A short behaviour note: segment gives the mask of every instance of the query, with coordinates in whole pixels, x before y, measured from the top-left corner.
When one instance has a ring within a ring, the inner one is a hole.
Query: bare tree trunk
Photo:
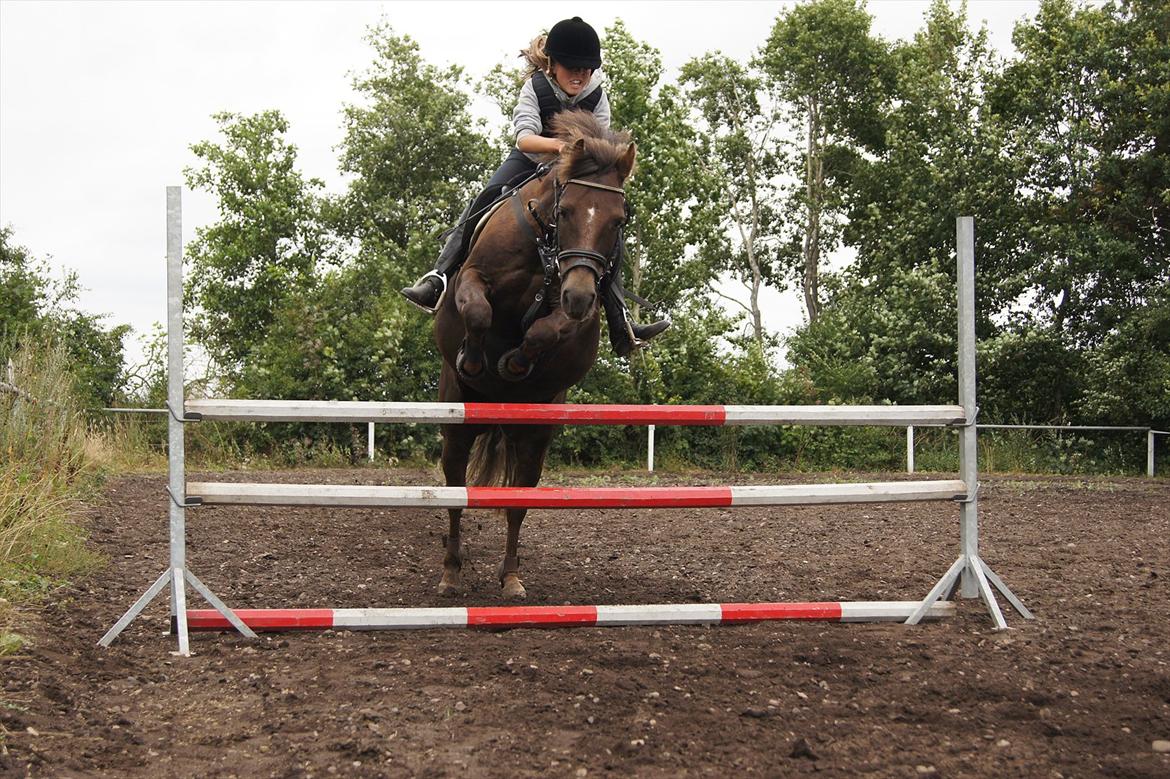
[[[750,225],[745,236],[741,221],[741,236],[752,277],[750,291],[750,312],[754,338],[757,344],[762,348],[764,341],[764,333],[759,302],[759,295],[762,284],[762,275],[756,251],[756,243],[760,229],[760,205],[758,199],[758,174],[755,155],[749,153],[746,162],[747,189],[750,212]],[[740,129],[737,122],[736,129]]]
[[[822,130],[818,103],[814,100],[809,104],[808,135],[806,161],[806,191],[807,205],[806,226],[803,247],[803,261],[802,288],[806,309],[810,323],[815,321],[819,313],[818,281],[821,241],[820,237],[821,219],[824,206],[824,170]]]
[[[753,257],[752,262],[752,270],[753,276],[750,303],[751,308],[754,333],[757,344],[762,349],[764,343],[763,334],[762,316],[759,301],[759,295],[762,282],[758,264]]]

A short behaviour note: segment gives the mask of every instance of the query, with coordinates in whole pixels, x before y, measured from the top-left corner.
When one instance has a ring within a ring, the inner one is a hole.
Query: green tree
[[[1106,424],[1145,424],[1164,430],[1170,429],[1170,286],[1165,286],[1151,295],[1147,304],[1132,312],[1121,324],[1085,355],[1084,392],[1077,409],[1082,418]]]
[[[1080,6],[1066,0],[1044,0],[1035,19],[1018,24],[1012,37],[1021,56],[1007,68],[992,90],[993,102],[1010,127],[1009,152],[1024,168],[1015,192],[1024,205],[1027,225],[1017,263],[1034,296],[1037,320],[1056,329],[1068,343],[1084,349],[1115,338],[1121,329],[1137,333],[1142,327],[1125,328],[1129,316],[1140,313],[1170,276],[1170,121],[1170,5],[1148,0]]]
[[[49,279],[47,263],[32,257],[26,248],[13,243],[13,232],[11,227],[2,227],[0,231],[0,339],[6,339],[37,322],[42,310],[47,307],[52,293]]]
[[[857,271],[880,292],[882,280],[898,268],[920,267],[953,275],[955,216],[973,215],[976,226],[981,334],[989,336],[989,316],[1013,303],[1025,288],[1015,266],[1019,217],[1013,194],[1021,169],[1005,149],[1005,131],[999,119],[986,109],[986,85],[996,76],[998,65],[985,30],[971,31],[964,11],[954,11],[944,0],[935,0],[928,12],[925,25],[910,42],[896,49],[897,70],[892,106],[885,118],[885,145],[879,156],[854,161],[842,183],[847,186],[848,223],[843,236],[857,250]]]
[[[634,215],[627,227],[627,287],[635,292],[658,299],[676,301],[703,290],[718,270],[692,249],[709,240],[715,229],[709,214],[698,207],[706,200],[703,188],[707,182],[695,173],[702,165],[702,152],[695,129],[690,125],[686,102],[677,85],[663,82],[664,69],[659,51],[633,37],[620,19],[604,31],[603,53],[607,77],[606,89],[611,102],[614,126],[631,132],[637,145],[637,167],[626,193]]]
[[[956,339],[956,300],[953,280],[946,273],[924,268],[893,269],[878,292],[852,272],[830,279],[827,285],[830,294],[821,315],[789,338],[789,358],[795,373],[808,379],[820,401],[864,403],[883,401],[911,404],[954,402],[957,392],[955,371]]]
[[[53,280],[48,261],[34,257],[28,249],[13,242],[12,228],[0,228],[0,369],[24,339],[61,344],[69,358],[69,367],[78,399],[88,407],[107,407],[118,397],[123,383],[123,338],[131,331],[128,325],[107,326],[103,323],[107,316],[86,313],[77,306],[81,289],[75,271],[66,271],[59,280]]]
[[[836,246],[838,238],[837,222],[841,193],[834,184],[840,160],[850,160],[849,150],[880,150],[883,145],[883,117],[891,72],[886,44],[870,33],[872,20],[861,0],[816,0],[790,8],[779,16],[760,55],[760,63],[778,97],[786,104],[790,117],[803,142],[801,195],[796,199],[802,213],[800,264],[793,269],[800,280],[809,321],[814,321],[820,311],[819,281],[822,258]]]
[[[764,78],[757,71],[719,54],[708,54],[687,62],[682,71],[682,80],[703,130],[698,134],[699,166],[708,196],[707,213],[718,214],[701,254],[712,266],[729,274],[748,289],[748,304],[716,292],[719,297],[737,304],[749,318],[756,349],[764,352],[766,341],[759,295],[767,281],[781,287],[785,250],[792,247],[784,241],[782,205],[785,195],[780,177],[783,167],[780,114],[764,89]]]
[[[296,148],[285,139],[289,122],[277,111],[265,111],[248,117],[225,112],[214,115],[224,140],[219,143],[205,141],[194,144],[191,150],[203,161],[200,167],[185,170],[188,187],[210,191],[218,200],[219,220],[210,226],[200,228],[186,250],[190,266],[186,288],[186,304],[192,308],[190,331],[192,339],[202,344],[228,377],[234,376],[265,339],[282,304],[294,292],[311,289],[317,280],[318,263],[331,257],[332,243],[321,217],[320,180],[304,178],[296,169]]]
[[[484,123],[474,121],[469,112],[471,99],[462,70],[456,66],[440,68],[423,60],[417,44],[408,36],[398,36],[385,22],[369,31],[367,39],[376,56],[368,69],[354,78],[353,87],[362,100],[343,108],[345,135],[341,145],[341,170],[353,178],[345,195],[334,204],[334,217],[339,233],[357,242],[359,261],[380,265],[400,287],[431,266],[441,246],[435,238],[438,232],[452,223],[504,155],[488,138]]]
[[[1051,399],[1073,392],[1071,362],[1064,358],[1046,363],[1045,377],[1062,382],[1044,394],[1025,397],[1011,389],[1037,386],[996,380],[1013,374],[1019,359],[1052,357],[1060,343],[1016,320],[1010,310],[1027,287],[1015,264],[1020,218],[1013,194],[1021,167],[1005,152],[1005,129],[986,106],[985,89],[999,67],[984,30],[971,32],[964,12],[939,1],[931,5],[924,26],[911,41],[894,49],[890,106],[883,117],[884,140],[877,154],[851,156],[834,176],[848,219],[842,238],[858,252],[852,266],[831,284],[823,322],[808,326],[792,340],[790,358],[830,398],[884,400],[906,403],[953,402],[956,351],[954,243],[956,215],[976,216],[978,335],[985,349],[981,354],[982,406],[991,419],[1002,413],[1045,420],[1058,412]]]
[[[296,172],[296,149],[285,140],[289,124],[275,111],[248,117],[219,114],[224,141],[194,146],[205,165],[189,173],[189,181],[214,193],[219,199],[220,221],[200,232],[192,248],[189,299],[198,305],[193,333],[216,359],[229,392],[252,397],[412,400],[433,398],[439,370],[438,357],[430,338],[431,321],[407,305],[396,291],[425,265],[429,266],[438,247],[433,233],[452,220],[474,187],[479,186],[491,161],[490,146],[468,114],[469,97],[458,68],[440,70],[421,60],[416,43],[383,25],[368,33],[375,60],[353,83],[361,102],[344,107],[345,136],[341,146],[341,169],[352,178],[342,196],[324,196],[321,182]],[[246,434],[256,447],[325,442],[348,450],[357,431],[298,426]],[[390,433],[400,453],[413,453],[410,433]]]

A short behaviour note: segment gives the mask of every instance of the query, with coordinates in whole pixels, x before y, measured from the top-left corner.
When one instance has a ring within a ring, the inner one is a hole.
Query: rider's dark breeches
[[[513,147],[512,151],[492,176],[484,188],[468,206],[459,218],[460,222],[484,208],[499,196],[503,187],[511,182],[515,183],[534,171],[538,165],[517,149]],[[461,264],[467,253],[469,243],[481,214],[451,233],[435,265],[435,270],[449,276]]]

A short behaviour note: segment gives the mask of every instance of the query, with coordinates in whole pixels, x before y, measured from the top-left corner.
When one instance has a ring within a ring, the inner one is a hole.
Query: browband
[[[589,187],[625,194],[623,188],[610,186],[595,182],[588,181],[581,179],[574,178],[566,181],[564,185],[565,187],[569,184],[576,184]]]

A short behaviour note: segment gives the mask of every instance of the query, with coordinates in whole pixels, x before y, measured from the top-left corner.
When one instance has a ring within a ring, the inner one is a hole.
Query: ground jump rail
[[[236,609],[235,614],[254,631],[318,630],[331,629],[354,630],[397,630],[443,628],[466,628],[495,629],[700,624],[742,624],[768,621],[903,622],[919,607],[920,601],[862,602],[596,605],[483,607],[298,609]],[[191,610],[187,612],[190,630],[228,630],[233,626],[216,610]],[[954,616],[956,609],[952,602],[938,602],[927,612],[928,619]]]
[[[992,587],[1028,620],[1033,616],[978,555],[974,300],[974,235],[971,217],[957,219],[959,361],[959,405],[948,406],[656,406],[418,403],[258,400],[185,400],[183,373],[181,188],[167,187],[168,410],[168,491],[170,498],[170,565],[98,642],[107,647],[157,595],[169,587],[172,631],[178,636],[179,654],[190,655],[189,629],[233,629],[255,639],[254,629],[314,628],[377,629],[436,627],[512,627],[632,624],[721,624],[779,619],[818,619],[842,621],[897,620],[916,625],[922,618],[951,615],[955,607],[946,600],[958,589],[964,598],[982,597],[998,630],[1007,628]],[[911,500],[960,501],[960,555],[921,602],[845,602],[778,604],[683,604],[600,606],[410,609],[230,610],[186,565],[185,510],[201,504],[260,503],[287,505],[572,508],[588,507],[721,506],[888,502]],[[802,425],[947,425],[960,427],[960,480],[765,486],[638,488],[500,488],[402,487],[201,482],[185,483],[184,424],[201,420],[443,423],[452,424]],[[193,587],[215,608],[211,611],[186,609],[186,585]]]

